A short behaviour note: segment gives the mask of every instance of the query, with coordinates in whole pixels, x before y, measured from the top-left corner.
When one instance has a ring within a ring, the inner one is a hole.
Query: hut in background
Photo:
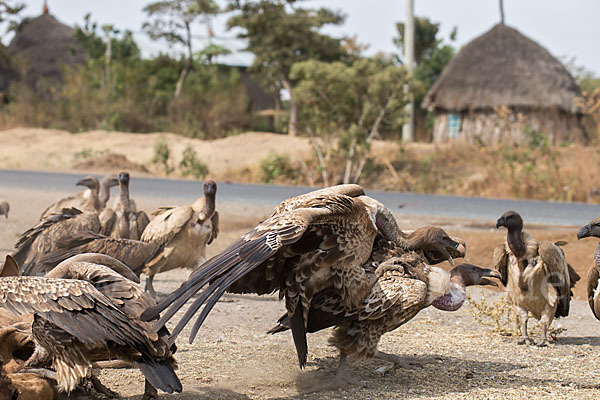
[[[564,66],[545,49],[516,30],[500,23],[486,33],[470,42],[461,49],[444,69],[440,77],[426,95],[421,107],[436,111],[433,133],[433,142],[441,142],[457,139],[489,145],[501,143],[528,143],[528,133],[535,131],[545,133],[554,144],[564,141],[585,141],[586,137],[581,122],[582,116],[577,107],[577,98],[582,96],[578,86]]]
[[[61,82],[64,67],[85,63],[86,55],[84,48],[76,39],[74,29],[61,23],[53,16],[48,13],[47,8],[43,14],[22,24],[22,28],[17,32],[6,50],[6,54],[11,58],[13,66],[18,70],[22,80],[30,87],[37,88],[42,81],[46,85]]]

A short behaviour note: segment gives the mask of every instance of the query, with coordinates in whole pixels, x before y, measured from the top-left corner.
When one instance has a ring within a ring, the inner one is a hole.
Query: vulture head
[[[598,218],[580,228],[577,234],[578,241],[579,240],[588,237],[599,237],[600,239],[600,218]]]
[[[90,189],[91,190],[98,190],[99,188],[99,183],[98,179],[92,176],[86,176],[86,177],[80,180],[75,184],[78,186],[84,186]]]
[[[514,211],[507,211],[497,220],[496,224],[496,228],[505,227],[510,231],[522,231],[523,227],[523,222],[522,218],[518,212]]]
[[[8,216],[8,215],[10,207],[8,202],[3,200],[0,200],[0,216],[3,215],[4,215],[7,220]]]
[[[502,277],[499,271],[480,267],[469,263],[462,263],[453,268],[450,272],[451,277],[451,281],[455,281],[461,283],[466,287],[469,286],[479,285],[483,286],[488,285],[499,287],[497,282],[487,278],[496,278],[501,280]]]
[[[100,180],[101,185],[105,185],[109,188],[111,188],[119,185],[119,181],[118,177],[114,174],[110,174],[112,175],[107,175],[103,177],[101,181]]]
[[[217,191],[217,185],[215,181],[211,180],[205,180],[203,184],[203,192],[205,196],[210,197],[215,195]]]
[[[128,185],[130,180],[130,176],[128,172],[127,172],[124,171],[119,173],[119,178],[118,176],[119,183],[123,184],[124,185]]]
[[[466,247],[465,242],[460,239],[451,237],[441,228],[433,226],[426,226],[417,229],[409,233],[406,238],[408,245],[408,250],[416,251],[421,250],[430,264],[437,264],[444,261],[449,261],[451,265],[454,265],[453,257],[461,258],[465,256],[466,252]]]

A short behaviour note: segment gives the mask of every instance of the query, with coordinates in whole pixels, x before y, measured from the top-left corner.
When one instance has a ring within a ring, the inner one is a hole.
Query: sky
[[[598,20],[600,13],[600,0],[504,0],[505,23],[541,44],[555,56],[564,60],[575,58],[577,64],[600,76],[600,24]],[[392,41],[396,33],[395,22],[405,20],[406,0],[308,0],[301,3],[308,7],[326,7],[341,11],[347,16],[343,26],[327,28],[326,32],[335,36],[357,36],[359,42],[370,45],[367,54],[383,51],[388,53],[397,51]],[[82,24],[84,16],[88,11],[99,25],[110,23],[118,28],[134,30],[136,40],[146,56],[162,51],[178,52],[177,48],[169,49],[168,44],[152,42],[140,29],[146,17],[142,9],[149,1],[143,0],[48,0],[50,12],[62,22],[69,25]],[[460,47],[488,30],[501,20],[497,0],[415,0],[415,15],[427,17],[434,22],[440,23],[442,35],[446,40],[453,27],[457,27],[458,33],[455,45]],[[227,15],[216,18],[212,23],[217,42],[233,49],[243,49],[245,43],[235,38],[235,32],[227,31],[225,26]],[[22,15],[35,16],[40,14],[44,0],[20,0],[27,5]],[[195,46],[198,50],[207,42],[205,25],[197,24],[193,28]],[[251,62],[253,56],[242,52],[235,52],[224,61],[230,64],[246,65]],[[2,38],[5,45],[9,38]],[[225,0],[217,0],[221,5]]]

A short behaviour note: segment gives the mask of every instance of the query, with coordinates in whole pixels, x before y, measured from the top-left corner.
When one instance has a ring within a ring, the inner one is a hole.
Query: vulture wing
[[[149,218],[146,212],[142,211],[137,211],[135,217],[130,220],[130,239],[140,240],[143,232],[147,226],[150,222]]]
[[[155,218],[146,226],[140,239],[145,242],[158,241],[164,241],[165,237],[169,236],[173,236],[180,232],[184,227],[192,218],[194,213],[192,207],[188,206],[179,206],[181,207],[165,208],[159,209],[158,213],[154,212]]]
[[[117,220],[117,216],[114,210],[110,208],[106,207],[100,212],[99,217],[101,228],[100,234],[107,236],[111,236],[111,234],[115,228],[115,225]]]
[[[504,244],[498,246],[494,249],[492,265],[494,269],[498,270],[501,274],[502,278],[501,277],[502,284],[506,286],[508,282],[508,262],[509,258]]]
[[[280,213],[292,210],[299,207],[302,207],[305,202],[311,199],[330,196],[343,195],[350,197],[358,197],[366,194],[361,186],[354,184],[344,184],[342,185],[333,186],[318,190],[298,196],[282,201],[277,207],[275,213]]]
[[[549,283],[556,288],[558,299],[558,307],[555,314],[555,317],[567,316],[569,312],[570,302],[570,294],[571,284],[568,266],[562,249],[554,243],[548,242],[541,242],[538,250],[543,267]]]
[[[587,277],[587,292],[589,305],[595,317],[600,320],[600,269],[595,265],[589,269]]]

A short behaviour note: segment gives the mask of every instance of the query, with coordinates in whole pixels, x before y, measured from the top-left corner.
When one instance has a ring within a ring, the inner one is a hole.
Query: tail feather
[[[182,386],[181,382],[174,371],[172,366],[170,360],[155,361],[145,360],[140,360],[135,363],[137,368],[139,368],[148,381],[152,386],[169,394],[182,391]]]
[[[297,353],[300,368],[304,368],[307,360],[307,355],[308,351],[306,333],[303,316],[302,307],[298,305],[295,311],[290,320],[292,333],[293,338]]]

